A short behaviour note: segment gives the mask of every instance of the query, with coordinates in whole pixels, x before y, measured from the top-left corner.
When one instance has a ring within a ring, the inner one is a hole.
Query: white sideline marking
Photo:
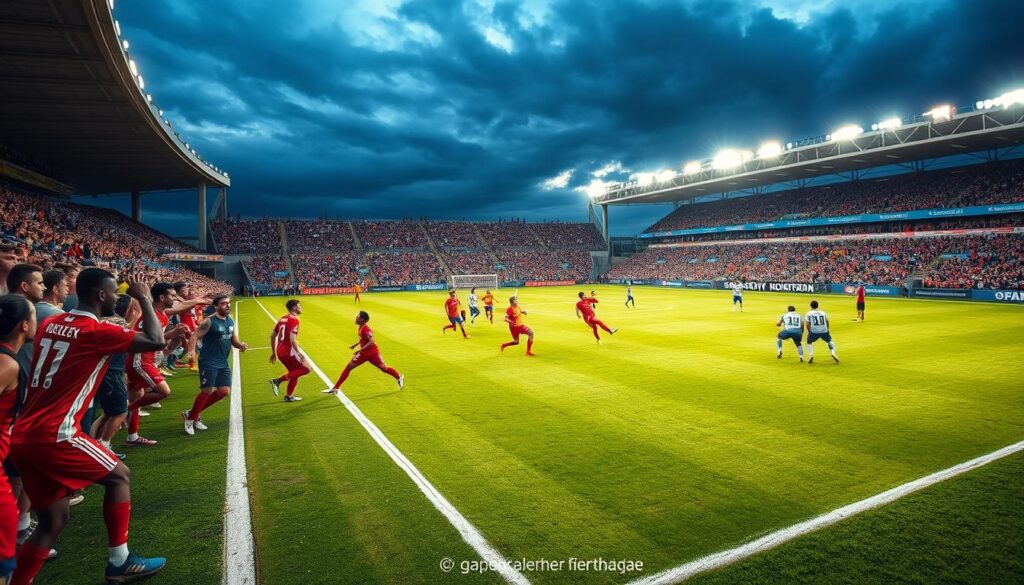
[[[859,513],[885,505],[917,491],[1023,450],[1024,440],[993,452],[901,485],[863,500],[847,505],[811,519],[776,531],[732,549],[721,551],[647,577],[632,581],[627,585],[664,585],[680,583],[700,573],[723,567],[773,548],[798,537],[832,525]]]
[[[375,441],[410,478],[433,505],[443,514],[462,537],[482,558],[490,564],[491,569],[499,573],[509,583],[520,585],[529,585],[528,579],[511,565],[485,538],[425,477],[418,469],[361,411],[343,392],[339,391],[336,396],[339,400]],[[334,384],[311,358],[303,352],[312,369],[329,388]],[[271,321],[276,323],[277,319],[257,300],[255,300]]]
[[[256,585],[253,535],[248,487],[243,425],[242,392],[240,373],[240,353],[236,348],[233,352],[231,396],[230,400],[226,500],[225,515],[224,568],[223,585]],[[239,325],[238,306],[242,300],[235,303],[235,329],[237,334]]]

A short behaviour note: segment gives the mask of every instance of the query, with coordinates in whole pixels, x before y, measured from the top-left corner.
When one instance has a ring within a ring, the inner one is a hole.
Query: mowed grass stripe
[[[313,374],[302,379],[298,391],[307,401],[288,405],[272,395],[266,380],[281,373],[281,367],[268,363],[269,351],[242,355],[250,477],[261,581],[271,583],[439,583],[450,577],[437,567],[443,557],[470,559],[478,557],[335,398],[318,394],[323,385]],[[248,327],[243,330],[243,340],[253,343],[269,338],[270,323],[256,303],[240,308],[247,323],[267,322],[268,328]],[[503,579],[494,574],[481,577],[480,583],[501,583]],[[305,349],[313,339],[304,330],[299,339]]]
[[[522,345],[500,356],[496,346],[509,337],[505,325],[477,322],[471,341],[441,334],[443,293],[368,294],[361,308],[368,310],[385,358],[409,377],[407,390],[399,393],[389,378],[366,366],[356,371],[345,386],[350,397],[435,484],[507,557],[548,557],[566,554],[640,558],[653,568],[666,567],[717,550],[998,447],[1020,431],[1024,417],[1010,381],[1021,374],[1019,338],[1009,333],[1024,324],[1019,307],[869,300],[869,322],[853,323],[839,317],[852,298],[820,297],[831,316],[843,365],[832,367],[823,344],[817,344],[820,365],[799,365],[791,345],[781,363],[774,359],[774,322],[790,302],[805,309],[809,295],[748,294],[746,314],[732,314],[727,293],[639,289],[637,311],[620,307],[621,288],[601,287],[600,317],[623,331],[598,348],[572,311],[576,288],[521,290],[528,322],[538,333],[537,360],[522,357]],[[355,339],[351,297],[306,297],[301,343],[330,376],[341,368]],[[983,369],[975,366],[977,335],[1004,336]],[[531,573],[536,582],[623,580],[612,576]],[[934,358],[914,372],[900,374],[899,366],[923,353]],[[936,324],[920,335],[915,320]]]

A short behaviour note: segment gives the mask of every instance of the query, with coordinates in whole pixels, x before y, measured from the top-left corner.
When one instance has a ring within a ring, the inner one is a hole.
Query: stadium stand
[[[291,288],[292,284],[288,269],[287,262],[283,256],[277,255],[258,255],[242,261],[251,283],[258,290],[282,290]],[[285,273],[281,277],[276,274],[281,272]]]
[[[366,254],[379,284],[384,285],[437,283],[445,280],[446,275],[436,255],[426,252],[374,252]]]
[[[530,224],[522,221],[503,221],[499,222],[483,222],[475,224],[488,247],[493,250],[525,250],[540,249],[541,245]]]
[[[591,223],[543,222],[530,224],[537,235],[547,248],[553,249],[572,248],[587,250],[600,250],[606,247],[597,231]]]
[[[343,221],[318,219],[309,221],[293,220],[285,221],[285,227],[289,243],[289,247],[292,252],[310,251],[314,252],[333,251],[344,251],[353,250],[355,246],[349,222]]]
[[[428,232],[437,247],[443,249],[459,248],[464,249],[477,249],[482,248],[483,244],[477,236],[473,225],[465,222],[445,221],[430,221],[425,223]]]
[[[422,250],[428,246],[423,229],[417,221],[405,220],[401,221],[359,221],[354,224],[359,238],[365,249],[405,249]]]
[[[291,256],[296,280],[301,287],[317,288],[322,287],[351,287],[355,283],[363,281],[363,275],[357,270],[361,266],[365,266],[362,256],[354,252],[344,252],[317,254],[298,254]]]
[[[215,220],[211,222],[218,251],[224,254],[268,254],[279,253],[281,247],[277,222],[269,219],[237,220]]]
[[[644,231],[653,232],[811,217],[825,217],[873,213],[1018,202],[1024,200],[1024,161],[1008,161],[922,173],[915,173],[776,193],[681,206]]]

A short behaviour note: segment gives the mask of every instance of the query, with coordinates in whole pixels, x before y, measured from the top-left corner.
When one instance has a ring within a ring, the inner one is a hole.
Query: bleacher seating
[[[320,219],[316,220],[291,220],[284,222],[291,253],[300,252],[346,251],[355,249],[355,245],[348,221],[327,220]]]
[[[280,253],[281,247],[279,229],[276,221],[265,219],[257,219],[247,220],[236,219],[232,220],[215,220],[211,222],[218,251],[223,254],[239,254],[243,255]]]

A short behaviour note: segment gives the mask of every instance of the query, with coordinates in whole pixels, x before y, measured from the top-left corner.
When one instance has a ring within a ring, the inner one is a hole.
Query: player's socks
[[[500,351],[503,352],[506,348],[517,344],[509,342],[505,343],[501,344]]]
[[[803,361],[804,357],[804,352],[803,347],[802,345],[797,347],[798,356],[799,356],[801,362]]]
[[[16,559],[16,566],[11,585],[30,585],[48,558],[50,550],[49,547],[37,547],[29,542],[25,542],[17,552]]]
[[[128,429],[127,429],[130,435],[137,436],[140,424],[140,409],[129,406]]]
[[[533,342],[532,340],[528,340],[527,345],[527,352],[526,350],[527,355],[532,355],[532,350]]]
[[[195,397],[192,408],[189,411],[190,415],[187,419],[194,421],[198,419],[200,414],[210,401],[211,394],[207,394],[201,391]]]
[[[383,371],[386,373],[397,380],[401,379],[401,374],[394,368],[392,367],[388,367]]]
[[[290,396],[294,395],[295,388],[296,388],[299,380],[297,376],[289,379],[289,381],[286,392],[286,396]]]
[[[813,360],[814,354],[813,345],[806,345],[807,349],[808,357],[812,360]]]
[[[778,354],[777,358],[781,358],[783,354],[783,352],[782,348],[783,344],[781,339],[777,339],[776,342],[776,346]]]
[[[103,514],[108,533],[109,561],[118,567],[123,564],[128,555],[127,544],[131,505],[130,501],[120,502],[113,502],[105,499],[103,505]]]
[[[165,398],[165,396],[157,392],[148,392],[148,391],[139,398],[129,405],[129,408],[137,409],[156,404]]]
[[[346,367],[342,372],[333,387],[334,390],[338,390],[346,380],[350,373],[350,368]]]
[[[203,408],[204,410],[207,409],[228,395],[228,390],[217,390],[209,395]],[[195,419],[192,420],[198,420],[199,413],[194,413]]]

